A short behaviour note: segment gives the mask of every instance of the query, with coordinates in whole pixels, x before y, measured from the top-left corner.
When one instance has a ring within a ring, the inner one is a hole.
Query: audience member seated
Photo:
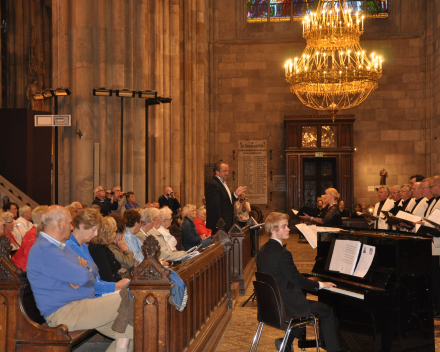
[[[342,200],[340,200],[338,204],[338,208],[341,216],[343,218],[348,218],[350,215],[347,209],[345,209],[345,202]]]
[[[124,235],[125,240],[129,249],[133,252],[135,258],[139,264],[143,261],[144,257],[142,253],[142,242],[135,235],[140,231],[141,223],[141,216],[138,211],[134,210],[135,209],[125,210],[123,217],[127,220],[127,224],[126,229]]]
[[[244,192],[240,194],[238,199],[235,203],[235,213],[238,218],[238,222],[240,227],[244,227],[249,219],[249,215],[251,211],[250,203],[248,201],[247,203],[246,195]]]
[[[4,212],[9,212],[13,214],[14,218],[14,220],[17,219],[18,213],[18,206],[16,203],[8,202],[3,205],[2,208]]]
[[[324,218],[315,218],[310,216],[306,214],[303,216],[298,216],[305,220],[309,220],[318,224],[329,226],[343,226],[342,220],[337,203],[340,199],[340,195],[336,189],[332,188],[329,188],[325,190],[324,201],[328,206],[328,210]]]
[[[171,225],[172,221],[172,214],[171,210],[167,207],[163,207],[165,208],[160,209],[160,215],[161,219],[160,223],[155,221],[152,226],[157,230],[163,235],[169,246],[172,250],[176,250],[177,242],[176,238],[172,235],[171,234],[168,229]]]
[[[151,203],[153,205],[151,206],[157,209],[160,209],[160,204],[157,202],[155,201]]]
[[[127,202],[125,205],[125,209],[128,210],[137,208],[141,208],[140,207],[135,201],[135,196],[133,192],[127,192],[126,194],[126,198]]]
[[[171,209],[173,215],[176,216],[181,215],[177,213],[179,213],[181,206],[179,202],[174,195],[174,193],[171,187],[165,187],[164,194],[159,197],[158,201],[160,208],[165,207],[163,206],[168,206],[169,209]]]
[[[114,214],[122,215],[125,210],[125,206],[127,202],[127,197],[126,199],[125,193],[122,192],[122,190],[121,186],[113,186],[112,191],[113,201],[117,200],[118,204],[118,208],[116,210],[112,210],[111,213]]]
[[[153,236],[159,243],[161,249],[159,257],[168,261],[173,261],[177,260],[187,253],[184,251],[178,251],[174,248],[171,247],[169,242],[164,238],[163,232],[159,232],[158,230],[161,226],[162,220],[161,216],[172,218],[171,211],[161,215],[161,213],[158,209],[154,208],[150,208],[144,211],[146,221],[152,221],[153,225],[152,228],[148,231],[148,235]]]
[[[91,240],[88,248],[91,256],[98,267],[101,278],[108,282],[117,282],[122,279],[121,274],[127,271],[126,269],[122,268],[121,264],[117,261],[112,251],[108,247],[109,244],[114,243],[116,236],[116,228],[117,230],[116,221],[110,216],[104,218],[98,231],[98,235]]]
[[[4,227],[3,234],[6,235],[11,243],[12,247],[12,251],[16,251],[20,248],[20,244],[16,241],[15,237],[12,232],[13,229],[15,224],[14,221],[14,215],[10,212],[7,211],[2,214],[2,218],[4,221]]]
[[[21,246],[23,238],[27,232],[31,229],[33,225],[31,221],[32,219],[32,209],[30,206],[26,205],[22,206],[19,210],[19,218],[15,221],[15,225],[13,229],[13,234],[18,244]]]
[[[92,205],[96,205],[100,207],[100,211],[103,216],[105,216],[109,215],[111,210],[117,210],[118,208],[118,200],[112,201],[111,197],[111,193],[105,191],[103,187],[99,186],[94,189],[95,197],[94,201],[93,201]]]
[[[126,269],[127,271],[120,274],[124,278],[129,278],[132,269],[139,264],[135,258],[133,253],[128,247],[124,237],[127,221],[123,216],[116,214],[109,215],[115,220],[116,224],[116,234],[115,239],[113,243],[108,244],[109,249],[111,250],[115,257],[117,261],[121,264],[122,268]]]
[[[64,243],[70,236],[72,220],[70,213],[61,206],[53,205],[41,217],[41,230],[29,254],[27,273],[35,299],[38,308],[50,327],[55,327],[61,324],[66,325],[69,331],[95,328],[102,334],[111,338],[116,339],[108,349],[119,352],[126,351],[129,346],[129,342],[133,339],[133,327],[129,324],[124,333],[118,333],[111,329],[121,303],[121,296],[116,294],[95,298],[94,284],[98,276],[98,269],[93,262],[85,260],[80,256],[69,246]],[[92,221],[92,227],[100,223]],[[86,227],[90,226],[89,220]],[[82,222],[80,227],[84,228]]]
[[[206,239],[207,237],[211,236],[212,232],[212,230],[207,228],[206,225],[206,208],[207,207],[203,206],[197,209],[196,214],[196,218],[194,222],[197,232],[202,240]]]
[[[182,238],[182,244],[186,251],[195,246],[202,245],[201,248],[208,246],[211,242],[211,236],[202,241],[196,229],[194,222],[196,218],[196,205],[188,204],[183,208],[182,213],[182,218],[184,219],[181,226]]]
[[[12,259],[16,266],[26,272],[27,263],[30,250],[37,238],[37,227],[43,214],[48,208],[48,206],[37,206],[32,212],[32,217],[33,225],[29,231],[25,235],[23,238],[20,249],[16,252]]]
[[[362,216],[358,215],[357,212],[362,212],[362,209],[361,204],[357,204],[356,203],[355,210],[351,215],[350,217],[353,218],[362,218]]]
[[[153,223],[155,219],[151,219],[150,212],[146,212],[147,209],[145,209],[140,212],[141,216],[141,225],[140,230],[136,235],[136,237],[141,241],[139,242],[144,243],[145,240],[148,236],[148,231],[153,227]]]
[[[71,203],[71,206],[75,209],[76,213],[78,213],[82,211],[83,209],[83,207],[81,203],[76,201],[75,201]]]
[[[73,229],[71,236],[65,243],[69,246],[81,257],[89,263],[95,263],[90,253],[87,245],[98,233],[99,228],[102,224],[102,217],[98,211],[90,208],[83,211],[75,216],[72,221]],[[122,289],[129,281],[128,279],[123,279],[117,282],[109,282],[101,279],[99,269],[97,274],[94,286],[96,297]]]

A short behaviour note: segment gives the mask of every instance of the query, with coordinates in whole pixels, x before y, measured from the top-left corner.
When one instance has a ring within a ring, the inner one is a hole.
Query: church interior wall
[[[365,20],[365,34],[361,36],[361,47],[369,53],[373,52],[380,53],[385,58],[383,76],[379,81],[379,88],[370,94],[366,101],[357,107],[342,112],[355,115],[354,134],[355,155],[354,164],[354,202],[376,203],[378,193],[368,191],[368,186],[379,185],[381,169],[385,168],[389,174],[386,182],[390,185],[408,183],[410,174],[430,174],[430,157],[427,150],[431,141],[430,116],[427,108],[428,100],[426,66],[426,51],[430,44],[425,33],[427,11],[424,1],[409,2],[391,0],[389,18]],[[284,63],[287,59],[301,55],[306,45],[301,33],[302,27],[301,22],[252,24],[246,23],[245,6],[238,0],[226,0],[216,5],[214,16],[214,44],[211,53],[214,57],[214,80],[211,87],[212,101],[211,115],[216,132],[214,156],[227,158],[231,169],[238,170],[237,160],[232,160],[232,151],[238,149],[238,139],[268,139],[268,149],[273,150],[273,159],[268,161],[268,169],[275,175],[283,175],[285,171],[283,144],[283,117],[293,115],[319,115],[323,113],[304,107],[296,97],[291,94],[284,78]],[[273,192],[273,201],[268,204],[269,209],[285,211],[285,192]],[[268,180],[268,192],[272,192],[272,184]]]

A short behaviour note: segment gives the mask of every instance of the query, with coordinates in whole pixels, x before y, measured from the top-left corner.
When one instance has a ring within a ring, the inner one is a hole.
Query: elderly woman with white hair
[[[188,204],[183,208],[182,213],[182,217],[184,220],[181,226],[182,236],[182,244],[186,251],[193,247],[202,244],[201,248],[208,246],[211,242],[212,237],[211,236],[207,238],[202,241],[196,229],[194,222],[196,218],[196,205]]]
[[[13,229],[15,224],[14,221],[14,215],[10,212],[5,212],[1,215],[4,222],[3,235],[4,235],[8,238],[11,243],[12,247],[12,251],[15,253],[20,247],[20,244],[16,241],[15,237],[12,232]]]
[[[21,245],[23,238],[28,231],[32,228],[33,224],[31,221],[32,219],[32,209],[30,206],[26,205],[25,206],[21,206],[19,210],[19,218],[15,221],[15,225],[13,229],[13,234],[17,242]]]
[[[20,249],[18,250],[12,258],[12,260],[16,266],[24,271],[28,270],[27,269],[27,262],[30,250],[37,238],[37,233],[36,228],[40,221],[42,216],[49,207],[45,205],[43,206],[39,206],[35,208],[32,212],[32,218],[33,224],[31,228],[25,235],[23,238]]]
[[[187,253],[184,251],[177,251],[175,247],[177,242],[167,229],[163,228],[163,230],[159,231],[164,224],[166,227],[169,222],[168,228],[171,223],[170,219],[172,218],[172,212],[164,211],[161,215],[161,211],[155,208],[149,208],[144,211],[146,221],[152,221],[152,226],[147,234],[154,237],[159,243],[161,250],[159,256],[161,258],[169,261],[173,261],[177,260],[185,255]],[[168,237],[172,237],[175,241],[168,241],[164,234],[165,233]],[[163,217],[165,220],[164,222]]]

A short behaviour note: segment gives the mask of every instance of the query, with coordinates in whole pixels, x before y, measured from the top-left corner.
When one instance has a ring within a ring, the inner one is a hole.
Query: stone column
[[[149,171],[148,179],[149,201],[156,200],[168,184],[181,194],[183,204],[190,202],[200,205],[203,192],[205,90],[204,92],[205,56],[204,0],[117,1],[53,0],[53,16],[54,86],[68,86],[72,92],[71,96],[60,99],[60,113],[72,114],[72,127],[60,129],[60,142],[59,203],[63,205],[75,200],[90,204],[93,198],[92,189],[97,185],[93,183],[93,149],[96,142],[100,144],[99,184],[107,189],[119,183],[120,111],[120,98],[110,97],[93,97],[92,92],[93,87],[103,87],[117,89],[128,88],[137,90],[156,89],[160,96],[173,98],[172,103],[149,106],[148,139],[145,139],[146,122],[144,101],[138,98],[124,99],[124,178],[123,191],[135,191],[138,204],[143,205],[146,185],[145,154],[145,142],[149,147],[148,159]],[[76,133],[79,129],[84,134],[80,140]]]

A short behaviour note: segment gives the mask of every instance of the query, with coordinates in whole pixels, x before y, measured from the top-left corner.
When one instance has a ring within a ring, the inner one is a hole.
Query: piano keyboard
[[[346,290],[335,287],[331,288],[330,287],[326,287],[322,289],[324,289],[333,292],[356,298],[359,299],[364,300],[364,296],[365,295],[361,294]]]

